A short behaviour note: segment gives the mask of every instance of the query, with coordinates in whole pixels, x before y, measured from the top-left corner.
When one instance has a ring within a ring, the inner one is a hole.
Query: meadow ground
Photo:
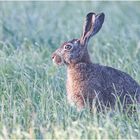
[[[136,139],[140,138],[140,114],[138,111],[138,118],[136,119],[128,117],[118,112],[112,115],[109,113],[96,115],[98,114],[95,113],[91,115],[87,109],[80,113],[77,113],[75,108],[69,106],[66,100],[66,92],[65,88],[66,74],[66,67],[57,68],[52,63],[50,57],[52,52],[64,42],[74,38],[80,37],[82,29],[83,19],[87,13],[91,11],[97,12],[104,12],[106,16],[102,30],[89,42],[89,51],[93,62],[111,66],[122,70],[128,73],[140,83],[140,2],[0,2],[0,139],[20,138],[24,138],[28,139],[33,138],[51,138],[62,139],[73,138],[80,139],[84,138],[111,139],[115,138],[126,139]]]

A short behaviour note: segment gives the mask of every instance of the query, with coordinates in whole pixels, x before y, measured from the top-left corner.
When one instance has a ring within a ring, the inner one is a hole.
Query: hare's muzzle
[[[52,54],[52,59],[55,64],[60,65],[62,64],[62,60],[60,56],[55,53]]]

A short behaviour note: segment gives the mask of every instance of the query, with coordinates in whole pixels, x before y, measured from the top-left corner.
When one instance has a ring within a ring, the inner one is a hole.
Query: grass
[[[106,16],[105,22],[101,31],[95,38],[90,41],[89,50],[93,62],[111,66],[127,72],[140,83],[140,17],[139,19],[140,11],[140,2],[67,2],[0,2],[0,139],[40,139],[69,139],[67,138],[76,139],[91,139],[140,139],[140,116],[138,111],[138,119],[136,120],[132,117],[130,118],[118,112],[112,114],[109,112],[105,114],[90,114],[88,109],[87,109],[80,113],[76,112],[76,109],[69,106],[66,99],[66,89],[65,91],[66,73],[66,67],[59,68],[55,67],[50,59],[51,53],[65,41],[80,37],[82,27],[83,19],[89,11],[104,12]]]

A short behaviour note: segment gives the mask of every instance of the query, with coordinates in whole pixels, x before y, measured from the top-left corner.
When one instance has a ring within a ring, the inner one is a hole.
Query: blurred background
[[[62,41],[68,40],[72,38],[76,38],[80,37],[82,28],[83,20],[87,13],[92,11],[97,13],[100,12],[104,12],[106,16],[105,22],[102,30],[100,34],[100,38],[105,40],[109,39],[108,42],[112,41],[114,38],[114,42],[118,38],[123,39],[124,36],[129,41],[130,38],[133,38],[133,41],[138,41],[140,33],[139,22],[140,18],[139,17],[140,13],[139,9],[140,3],[138,2],[96,2],[92,1],[82,2],[67,2],[64,1],[60,2],[0,2],[0,40],[4,41],[8,41],[12,43],[15,47],[19,47],[26,39],[31,41],[33,43],[37,42],[43,44],[48,45],[48,47],[55,47],[59,45]]]

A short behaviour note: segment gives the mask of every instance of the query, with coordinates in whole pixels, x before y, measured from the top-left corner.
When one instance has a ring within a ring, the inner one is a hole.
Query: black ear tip
[[[94,15],[98,16],[104,20],[105,16],[106,15],[102,12],[98,14],[94,13],[95,12],[91,12],[87,14],[87,18],[90,18]]]
[[[104,13],[101,13],[96,16],[102,21],[104,21],[105,15]]]
[[[105,14],[103,13],[104,12],[100,13],[100,16],[104,19],[105,18]]]
[[[87,17],[92,17],[92,15],[97,15],[93,12],[91,12],[87,14]]]

